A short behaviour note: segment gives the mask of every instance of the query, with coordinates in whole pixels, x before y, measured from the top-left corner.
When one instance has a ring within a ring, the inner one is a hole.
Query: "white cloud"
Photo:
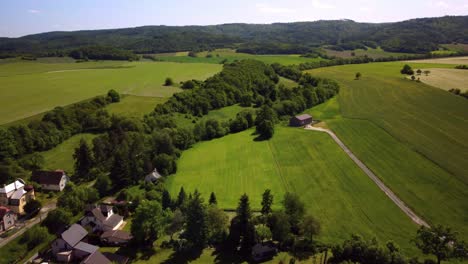
[[[335,6],[331,4],[327,3],[324,3],[319,0],[314,0],[312,1],[312,5],[314,8],[321,9],[331,9],[335,8]]]
[[[260,4],[256,4],[256,7],[259,12],[264,13],[274,14],[289,13],[293,13],[296,11],[293,9],[281,7],[275,7],[265,3],[258,3]]]
[[[41,11],[36,9],[30,9],[26,12],[33,14],[37,14],[42,12]]]

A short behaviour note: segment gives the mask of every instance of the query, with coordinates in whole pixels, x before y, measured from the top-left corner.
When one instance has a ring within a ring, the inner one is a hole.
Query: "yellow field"
[[[467,65],[468,63],[468,56],[464,56],[466,57],[455,57],[443,58],[431,59],[417,60],[413,60],[407,61],[405,62],[418,63],[429,63],[448,64],[463,65]]]
[[[451,69],[432,68],[428,69],[421,69],[424,70],[429,70],[431,73],[427,76],[423,74],[415,76],[420,79],[421,81],[429,85],[445,90],[449,90],[454,88],[458,88],[462,91],[468,90],[468,70]]]

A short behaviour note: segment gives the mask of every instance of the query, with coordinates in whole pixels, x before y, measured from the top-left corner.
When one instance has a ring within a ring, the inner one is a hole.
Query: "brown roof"
[[[132,239],[132,237],[130,233],[126,231],[120,230],[110,230],[103,233],[102,232],[101,239],[104,240],[105,240],[109,242],[119,242],[119,243],[123,242],[127,242]]]
[[[10,211],[10,209],[6,207],[0,206],[0,220],[1,222],[3,218],[6,214],[6,213]]]
[[[104,225],[112,228],[112,229],[116,227],[122,220],[123,222],[123,217],[117,214],[113,214],[113,215],[106,219],[103,223]]]
[[[306,120],[312,118],[312,116],[308,114],[301,114],[303,115],[299,115],[295,116],[296,119],[301,120]]]
[[[34,171],[32,175],[32,180],[37,182],[40,184],[46,184],[59,185],[62,178],[65,174],[64,171],[60,170],[55,170],[57,171]]]
[[[110,264],[111,262],[109,259],[100,252],[99,251],[95,251],[94,253],[90,255],[80,263],[85,264],[105,264],[109,263]]]
[[[74,246],[84,238],[88,233],[83,227],[77,224],[73,224],[70,228],[63,232],[61,236],[63,240],[65,240],[69,245],[73,247]]]
[[[120,264],[124,264],[128,263],[129,259],[130,258],[126,257],[112,253],[108,252],[104,252],[103,255],[105,255],[111,262]]]

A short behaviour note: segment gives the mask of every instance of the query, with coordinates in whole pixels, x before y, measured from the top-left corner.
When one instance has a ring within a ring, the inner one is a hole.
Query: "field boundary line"
[[[343,142],[337,137],[335,133],[330,130],[322,128],[314,127],[309,125],[304,128],[307,130],[322,132],[326,133],[332,137],[332,138],[340,147],[358,166],[386,195],[389,198],[415,223],[420,226],[430,227],[421,217],[420,217],[415,213],[394,193],[366,166],[363,162],[359,160]]]

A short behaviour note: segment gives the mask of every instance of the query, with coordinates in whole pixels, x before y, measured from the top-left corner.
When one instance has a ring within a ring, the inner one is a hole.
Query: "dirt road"
[[[421,218],[417,215],[384,184],[366,165],[356,157],[344,143],[330,130],[322,128],[310,126],[308,126],[304,129],[311,130],[328,133],[332,138],[344,151],[364,172],[399,208],[414,222],[419,225],[429,227],[429,225]]]

